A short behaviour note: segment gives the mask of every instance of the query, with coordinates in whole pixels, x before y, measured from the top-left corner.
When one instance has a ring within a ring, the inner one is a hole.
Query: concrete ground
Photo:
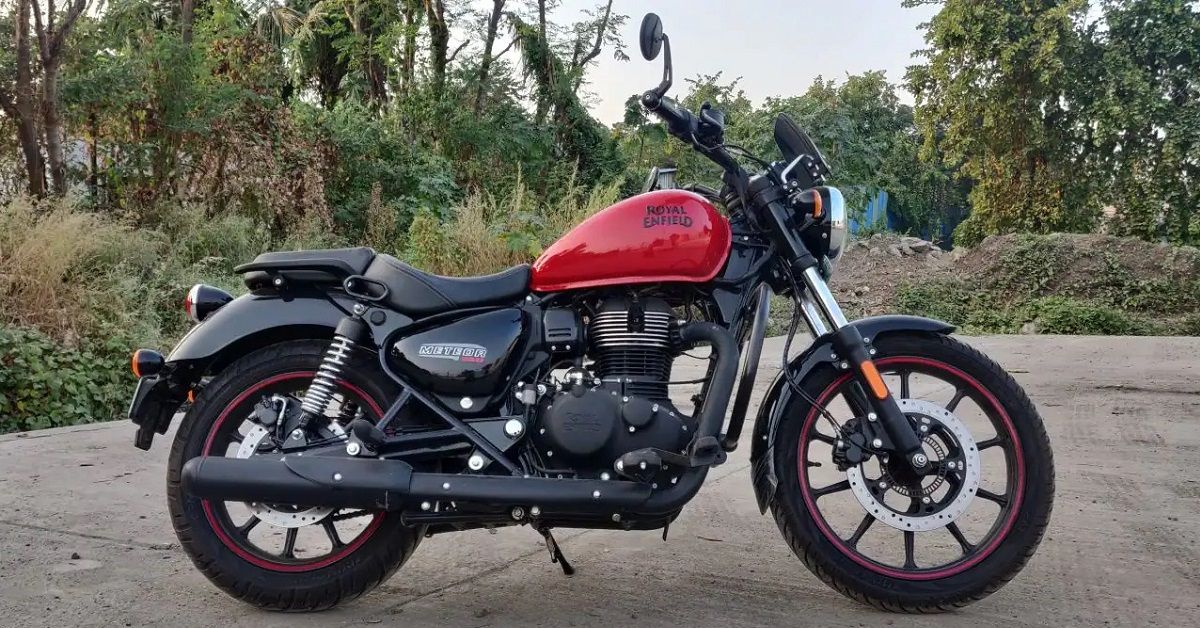
[[[969,338],[1014,373],[1043,413],[1055,449],[1058,492],[1052,524],[1036,556],[1016,579],[992,597],[951,615],[907,617],[877,612],[841,596],[813,577],[785,546],[771,517],[759,516],[752,493],[745,446],[720,468],[671,529],[668,543],[655,532],[562,531],[558,540],[580,573],[568,580],[549,561],[538,536],[527,527],[435,537],[424,542],[411,562],[380,588],[356,602],[323,614],[285,615],[262,613],[223,595],[198,573],[178,546],[167,518],[164,491],[168,438],[160,437],[149,454],[132,448],[133,425],[123,422],[0,436],[0,626],[344,626],[368,624],[415,626],[839,626],[1200,625],[1200,339],[1055,337]],[[781,347],[777,338],[765,350],[763,387],[773,372]]]

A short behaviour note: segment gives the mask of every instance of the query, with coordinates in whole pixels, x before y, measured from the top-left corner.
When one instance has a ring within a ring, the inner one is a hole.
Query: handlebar
[[[739,196],[743,196],[748,176],[734,157],[723,145],[724,125],[724,116],[722,112],[705,103],[699,119],[695,115],[672,99],[653,89],[644,93],[641,98],[642,105],[649,111],[659,116],[666,124],[669,133],[693,147],[725,170],[727,183],[733,186],[738,192]]]

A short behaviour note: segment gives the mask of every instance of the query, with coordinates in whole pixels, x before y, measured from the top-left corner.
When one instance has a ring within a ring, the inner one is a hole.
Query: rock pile
[[[875,257],[889,255],[899,258],[908,257],[928,257],[939,258],[945,253],[941,248],[930,242],[917,237],[909,236],[902,236],[898,238],[878,233],[866,239],[855,240],[854,245],[866,250],[867,255]]]

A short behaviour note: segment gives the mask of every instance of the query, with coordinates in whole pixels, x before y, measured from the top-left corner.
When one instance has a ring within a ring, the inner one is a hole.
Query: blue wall
[[[853,218],[849,221],[851,234],[857,234],[860,230],[869,229],[879,229],[882,225],[887,231],[902,232],[909,231],[909,227],[902,217],[889,209],[890,196],[887,191],[880,191],[876,196],[869,200],[861,222]],[[924,239],[937,242],[945,249],[952,248],[952,236],[954,228],[965,218],[965,211],[954,209],[948,209],[943,212],[943,221],[937,233],[928,229],[921,230],[917,235]]]

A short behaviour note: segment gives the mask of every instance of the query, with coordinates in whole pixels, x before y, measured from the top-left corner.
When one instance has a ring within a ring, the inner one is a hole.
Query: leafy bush
[[[97,347],[82,349],[69,348],[35,331],[0,326],[0,432],[21,431],[113,419],[125,407],[132,389],[125,343],[116,339]]]
[[[1117,309],[1066,297],[1047,297],[1032,301],[1027,310],[1029,319],[1034,323],[1040,333],[1086,335],[1143,335],[1149,331],[1148,326]]]
[[[1195,313],[1188,316],[1180,323],[1178,332],[1183,335],[1192,336],[1200,336],[1200,313]]]
[[[901,286],[897,293],[897,304],[902,313],[938,319],[957,326],[963,326],[971,315],[974,300],[971,290],[964,284],[954,280],[931,280],[920,283],[910,283]]]

